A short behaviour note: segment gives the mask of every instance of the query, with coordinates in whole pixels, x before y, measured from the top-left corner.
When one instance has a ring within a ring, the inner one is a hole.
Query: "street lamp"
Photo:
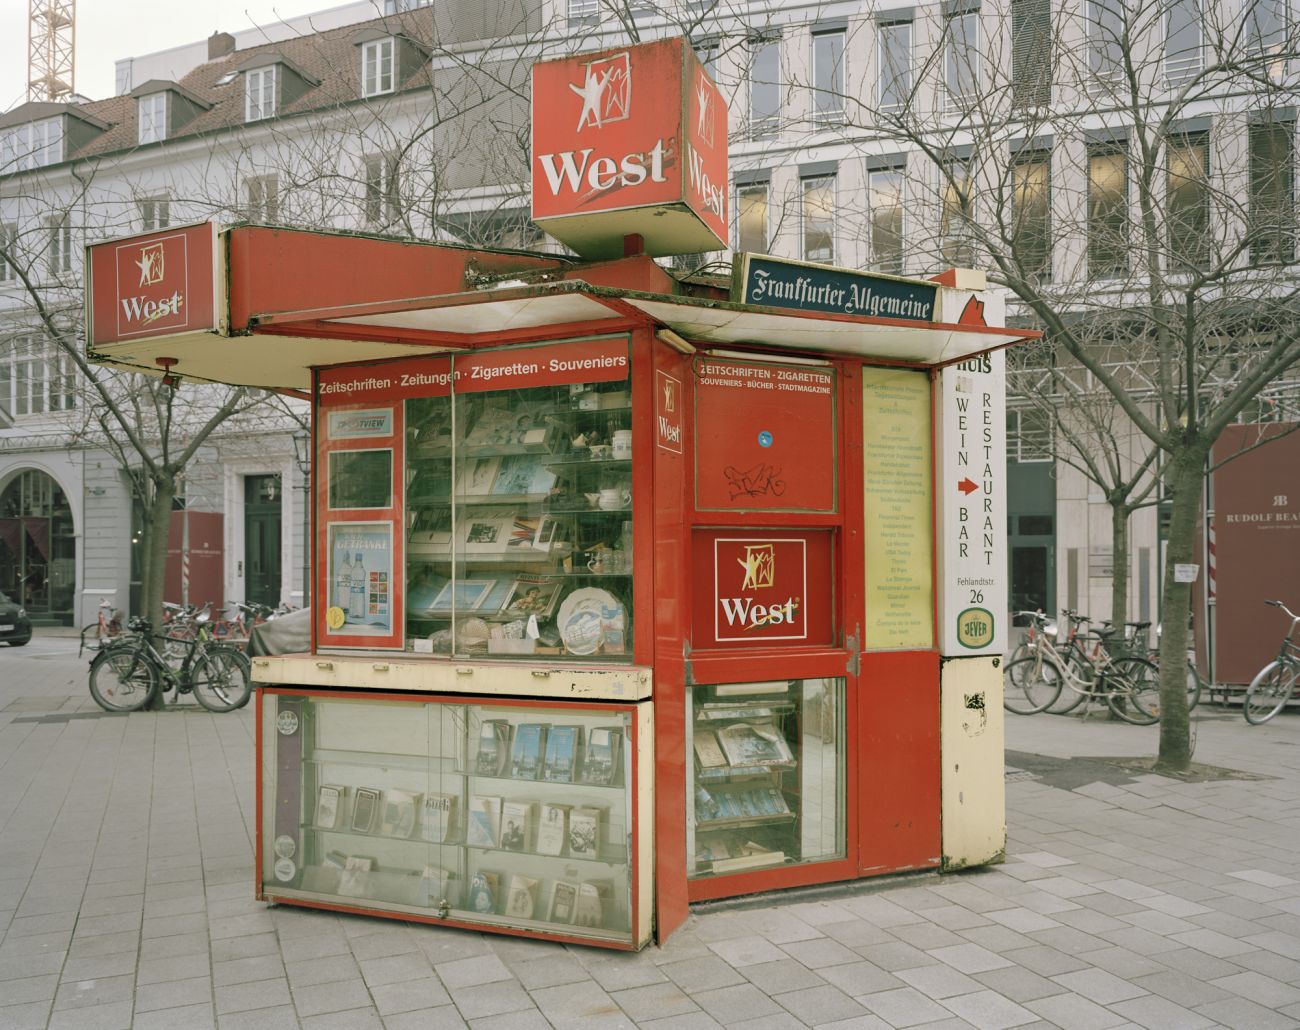
[[[303,586],[302,595],[304,608],[310,606],[311,548],[311,530],[310,503],[311,481],[311,440],[309,432],[300,429],[292,434],[296,462],[300,471],[303,493]]]

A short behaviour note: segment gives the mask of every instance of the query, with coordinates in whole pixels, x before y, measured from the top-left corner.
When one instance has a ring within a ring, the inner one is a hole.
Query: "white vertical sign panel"
[[[1005,653],[1008,594],[1005,410],[1005,358],[1001,350],[947,367],[940,372],[941,411],[938,438],[938,466],[935,494],[938,501],[940,652],[946,657]]]

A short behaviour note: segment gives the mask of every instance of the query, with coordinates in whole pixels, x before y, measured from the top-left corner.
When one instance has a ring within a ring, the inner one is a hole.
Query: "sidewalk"
[[[1235,710],[1199,720],[1196,760],[1261,777],[1186,782],[1128,770],[1106,758],[1153,755],[1157,729],[1050,716],[1007,717],[1009,860],[1000,866],[949,877],[922,876],[880,891],[868,883],[698,910],[666,946],[631,955],[262,905],[252,900],[253,762],[251,709],[219,717],[193,707],[127,717],[103,715],[89,698],[75,640],[40,634],[28,647],[0,652],[0,1028],[347,1028],[561,1028],[854,1027],[1274,1028],[1300,1025],[1300,714],[1252,729]]]

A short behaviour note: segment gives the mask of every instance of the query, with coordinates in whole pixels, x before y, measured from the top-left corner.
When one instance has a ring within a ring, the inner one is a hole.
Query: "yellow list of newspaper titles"
[[[925,372],[867,367],[863,369],[866,604],[865,650],[923,649],[933,647],[933,547],[931,476],[931,387]]]

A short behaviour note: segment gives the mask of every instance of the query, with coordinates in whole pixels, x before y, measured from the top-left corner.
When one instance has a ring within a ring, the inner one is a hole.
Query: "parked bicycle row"
[[[192,639],[199,635],[201,626],[213,638],[244,647],[253,627],[295,610],[294,605],[284,604],[274,608],[256,603],[228,602],[214,618],[211,602],[200,605],[181,605],[164,602],[162,635],[177,639]],[[105,599],[100,599],[97,622],[81,630],[82,647],[96,648],[124,634],[123,614]]]
[[[1160,720],[1161,706],[1157,647],[1149,643],[1151,622],[1127,622],[1120,628],[1105,620],[1093,630],[1091,618],[1066,608],[1059,623],[1039,610],[1013,613],[1027,625],[1025,638],[1008,657],[1004,672],[1004,707],[1015,714],[1068,713],[1085,703],[1103,703],[1121,720],[1147,726]],[[1284,611],[1293,621],[1276,660],[1265,666],[1246,689],[1242,709],[1247,721],[1257,725],[1275,716],[1294,695],[1300,676],[1300,646],[1293,640],[1299,618],[1280,601],[1265,602]],[[1194,662],[1189,657],[1185,674],[1187,706],[1189,712],[1199,703],[1204,685]]]

